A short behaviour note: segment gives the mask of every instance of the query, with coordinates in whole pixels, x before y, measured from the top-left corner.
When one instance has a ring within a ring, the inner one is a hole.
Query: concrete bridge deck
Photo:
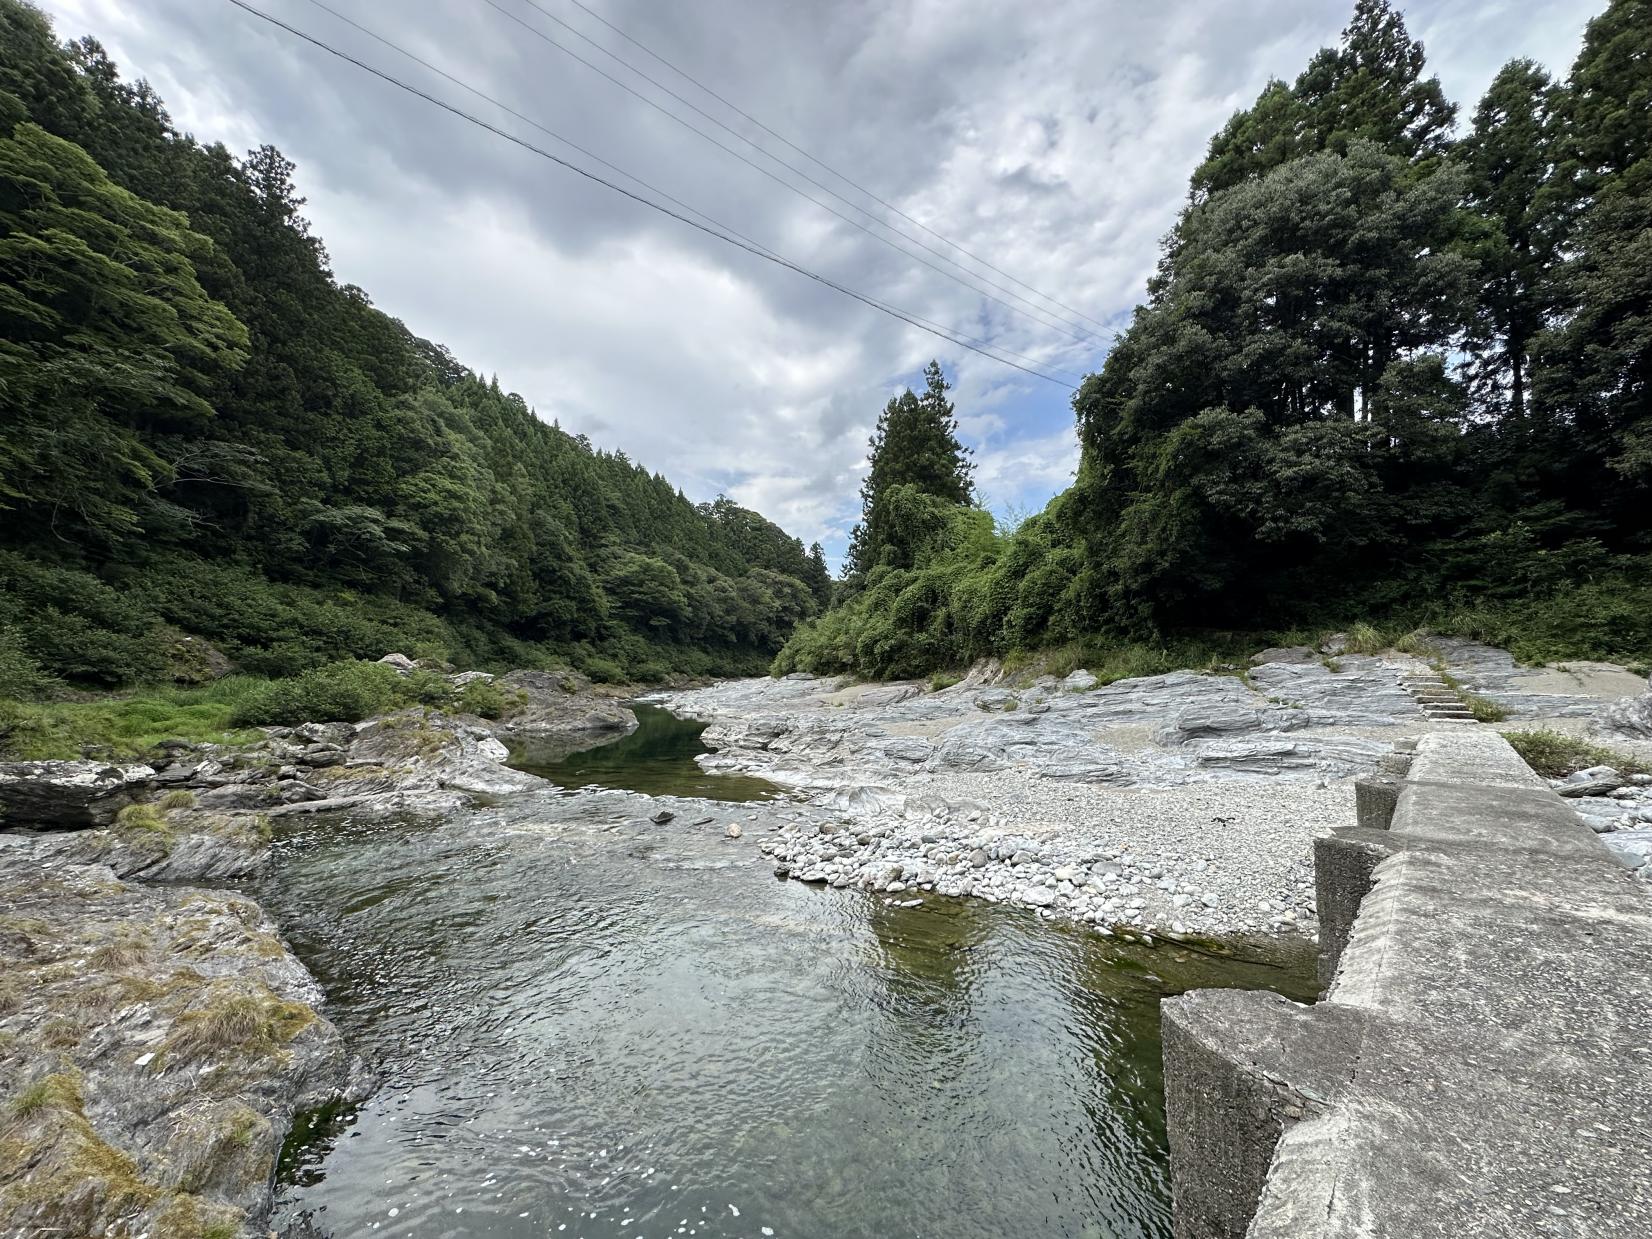
[[[1177,1239],[1474,1239],[1644,1239],[1652,1234],[1652,900],[1542,780],[1490,728],[1466,727],[1426,735],[1388,778],[1360,788],[1360,822],[1316,844],[1325,1000],[1307,1007],[1264,992],[1198,991],[1164,1002],[1164,1040]]]

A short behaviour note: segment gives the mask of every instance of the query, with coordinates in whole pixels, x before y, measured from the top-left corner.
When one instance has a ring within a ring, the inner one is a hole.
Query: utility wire
[[[477,88],[340,12],[322,0],[307,0],[310,4],[364,35],[591,160],[724,232],[761,251],[764,258],[779,259],[783,256],[757,240],[618,166]],[[969,335],[955,328],[947,328],[912,311],[902,310],[867,294],[867,300],[876,303],[877,308],[912,319],[926,328],[954,334],[961,340],[1020,360],[1031,366],[1072,381],[1075,386],[1083,381],[1082,375],[1049,364],[996,343]]]
[[[773,138],[883,207],[976,262],[1032,292],[1040,298],[1101,329],[1108,330],[1107,325],[1002,269],[942,234],[798,145],[712,88],[671,62],[579,0],[568,1],[596,21]]]
[[[1010,367],[1065,388],[1070,385],[1042,371],[1010,361],[967,342],[956,333],[928,326],[908,315],[762,248],[700,223],[575,164],[361,60],[241,0],[227,0],[230,4],[404,91],[566,169],[693,228],[831,288],[844,295],[926,331]]]
[[[1030,308],[1024,310],[970,282],[965,278],[914,253],[809,193],[706,132],[671,110],[593,63],[493,0],[483,0],[486,4],[533,35],[619,87],[658,112],[784,187],[907,258],[917,262],[970,290],[1043,327],[1056,330],[1078,343],[1090,347],[1106,343],[1086,329],[1076,332],[1049,312],[1008,290],[1004,290]],[[658,87],[787,169],[871,219],[881,227],[890,227],[800,170],[771,154],[722,122],[663,86]],[[971,273],[951,259],[902,233],[896,232],[897,236],[914,244],[991,287],[1003,287]],[[525,0],[531,7],[555,21],[561,22],[530,0]],[[651,83],[655,80],[632,68]],[[597,46],[605,55],[614,55]]]

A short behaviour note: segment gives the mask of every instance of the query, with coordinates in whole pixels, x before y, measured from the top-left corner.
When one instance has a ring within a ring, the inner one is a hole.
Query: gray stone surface
[[[1652,1127],[1644,1120],[1644,1088],[1652,1068],[1645,1018],[1652,1005],[1652,901],[1569,809],[1489,730],[1467,729],[1423,736],[1388,831],[1346,830],[1320,846],[1320,857],[1376,861],[1362,879],[1357,862],[1321,879],[1321,897],[1343,906],[1320,909],[1327,931],[1346,919],[1346,901],[1367,883],[1324,1001],[1310,1008],[1250,995],[1198,993],[1166,1001],[1166,1053],[1179,1239],[1282,1239],[1375,1237],[1630,1239],[1652,1233]],[[1247,1230],[1239,1206],[1255,1177],[1255,1147],[1278,1139]],[[1232,1182],[1210,1185],[1201,1156]],[[1216,1082],[1188,1084],[1185,1075],[1202,1070]],[[1224,1132],[1236,1149],[1220,1161]]]
[[[1421,712],[1380,658],[1353,657],[1340,660],[1335,671],[1317,661],[1269,664],[1252,671],[1250,685],[1235,676],[1179,672],[1074,691],[1094,677],[1037,680],[1014,691],[985,683],[991,675],[978,669],[958,685],[939,692],[923,692],[917,685],[847,686],[806,677],[733,682],[664,696],[670,709],[709,722],[703,740],[717,752],[701,762],[711,769],[755,774],[801,788],[880,782],[894,775],[1019,769],[1054,780],[1168,788],[1213,778],[1339,778],[1371,769],[1388,747],[1356,732],[1422,721]],[[1355,733],[1296,734],[1316,728],[1345,728]],[[1141,746],[1138,731],[1152,735],[1152,747]]]
[[[566,742],[569,751],[592,746],[635,730],[638,721],[623,697],[598,691],[589,681],[572,673],[517,670],[495,681],[511,703],[502,717],[491,725],[496,734],[512,741],[531,739],[543,744],[555,741]]]
[[[1513,719],[1595,719],[1601,712],[1605,701],[1615,700],[1633,691],[1634,679],[1614,664],[1575,661],[1548,667],[1521,666],[1508,651],[1466,639],[1436,636],[1428,639],[1424,648],[1468,691],[1504,707]]]
[[[1637,740],[1652,740],[1652,683],[1648,683],[1648,691],[1638,696],[1625,698],[1608,704],[1600,708],[1594,720],[1596,729],[1608,735]]]
[[[371,1080],[318,1010],[320,991],[255,904],[235,894],[122,883],[108,868],[37,854],[41,840],[12,835],[0,851],[0,1096],[8,1105],[0,1145],[0,1234],[10,1236],[257,1235],[269,1211],[276,1158],[296,1111],[363,1095]]]
[[[23,827],[90,827],[110,824],[120,809],[138,799],[156,773],[147,765],[114,765],[90,761],[24,761],[0,763],[0,829]]]

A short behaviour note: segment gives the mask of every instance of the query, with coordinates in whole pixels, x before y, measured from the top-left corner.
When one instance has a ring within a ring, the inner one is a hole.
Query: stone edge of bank
[[[1644,1184],[1652,1136],[1641,1115],[1652,1058],[1644,1020],[1652,1004],[1652,899],[1502,738],[1487,728],[1467,727],[1428,734],[1358,785],[1357,824],[1315,842],[1324,999],[1308,1007],[1262,992],[1198,991],[1163,1001],[1165,1080],[1176,1239],[1350,1239],[1354,1236],[1570,1236],[1608,1239],[1652,1234],[1652,1190]]]

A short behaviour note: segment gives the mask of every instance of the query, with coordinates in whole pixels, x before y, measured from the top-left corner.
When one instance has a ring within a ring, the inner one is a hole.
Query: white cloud
[[[997,505],[1036,506],[1066,484],[1076,460],[1068,392],[959,349],[633,205],[284,37],[230,6],[187,0],[45,0],[64,37],[95,33],[130,75],[151,78],[181,127],[239,149],[272,141],[298,163],[300,186],[341,279],[363,285],[380,305],[573,429],[667,474],[697,500],[725,491],[837,554],[854,519],[867,435],[889,394],[937,355],[952,378],[965,438],[976,447],[981,488]],[[604,15],[909,214],[1078,311],[1043,305],[1088,344],[971,293],[775,185],[470,0],[333,0],[343,11],[686,201],[841,282],[1065,371],[1097,367],[1112,332],[1138,298],[1210,134],[1273,75],[1293,77],[1316,47],[1334,40],[1350,6],[1340,0],[1269,0],[1242,6],[1058,0],[1037,7],[990,0],[890,0],[804,7],[717,0],[679,7],[610,0]],[[1503,59],[1529,54],[1563,73],[1593,4],[1436,1],[1408,6],[1411,28],[1430,42],[1432,66],[1467,112]],[[256,0],[269,11],[423,85],[429,76],[299,0]],[[955,254],[978,276],[1038,300],[1007,277]],[[639,56],[569,8],[563,15],[631,57]],[[485,105],[436,80],[432,89],[495,118]],[[873,207],[817,165],[809,173]]]

